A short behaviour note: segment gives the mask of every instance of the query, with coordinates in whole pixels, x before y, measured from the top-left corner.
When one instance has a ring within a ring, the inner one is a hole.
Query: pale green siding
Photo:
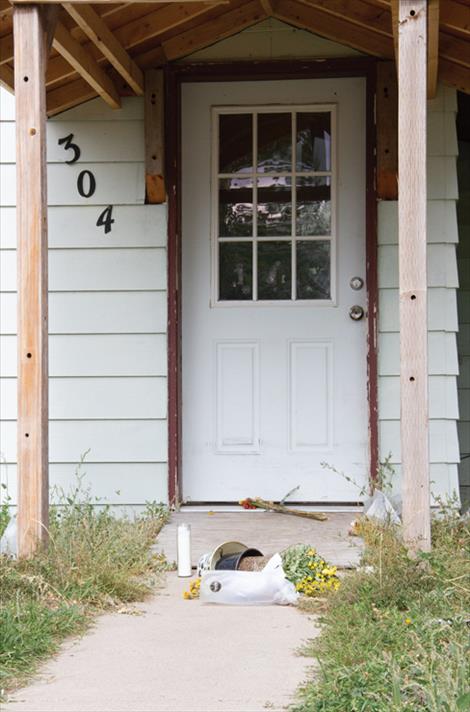
[[[458,277],[456,255],[458,239],[456,204],[458,196],[456,158],[458,153],[455,117],[457,108],[455,90],[440,86],[437,97],[428,106],[428,197],[429,371],[430,447],[432,494],[443,495],[458,491],[459,440],[457,426],[459,407],[457,392],[457,378],[459,371],[457,348],[458,319],[457,314],[457,299]],[[380,455],[382,459],[390,454],[399,478],[400,474],[399,339],[398,280],[398,206],[395,200],[378,204],[379,278],[379,430]]]
[[[50,485],[68,487],[73,481],[75,466],[82,453],[89,449],[85,470],[94,495],[114,504],[140,504],[148,500],[166,500],[167,495],[166,206],[144,206],[144,173],[143,100],[126,98],[120,111],[111,111],[99,98],[48,122],[50,342]],[[14,100],[2,89],[0,95],[0,362],[0,445],[2,482],[7,482],[13,499],[16,495],[16,326],[15,143]],[[77,189],[77,174],[84,169],[94,172],[97,192],[89,199],[80,198]],[[80,160],[71,167],[63,162],[73,155],[58,144],[58,139],[72,133],[81,150]],[[107,234],[96,224],[100,213],[110,204],[114,205],[112,231]]]

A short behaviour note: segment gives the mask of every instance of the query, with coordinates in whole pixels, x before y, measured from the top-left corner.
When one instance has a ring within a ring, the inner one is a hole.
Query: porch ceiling
[[[270,17],[274,17],[289,24],[351,47],[374,57],[389,59],[394,57],[394,41],[392,29],[392,13],[398,0],[214,0],[183,2],[123,2],[114,4],[104,1],[89,5],[80,0],[59,5],[58,17],[47,70],[47,112],[52,115],[100,95],[110,106],[119,107],[121,95],[143,94],[143,71],[173,62]],[[470,94],[470,0],[444,0],[440,2],[438,48],[440,80]],[[14,84],[12,6],[8,0],[0,0],[0,83],[12,90]],[[47,4],[52,0],[39,0]],[[438,6],[437,0],[429,0]]]

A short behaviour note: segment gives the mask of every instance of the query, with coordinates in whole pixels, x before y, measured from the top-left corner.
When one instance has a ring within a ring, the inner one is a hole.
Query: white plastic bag
[[[297,601],[298,595],[294,585],[285,578],[280,555],[276,554],[270,560],[262,571],[258,572],[231,571],[225,570],[205,572],[201,577],[200,597],[201,601],[207,603],[215,603],[233,605],[268,605],[273,604],[286,605],[293,604]]]
[[[17,556],[17,526],[16,515],[11,517],[11,518],[0,540],[0,554],[8,555],[14,558],[18,557]]]
[[[364,514],[367,518],[372,518],[381,522],[385,522],[395,524],[400,524],[400,519],[390,499],[380,490],[375,490],[372,497],[365,507]]]

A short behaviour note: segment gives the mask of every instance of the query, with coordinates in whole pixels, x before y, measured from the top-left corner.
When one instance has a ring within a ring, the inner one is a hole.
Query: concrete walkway
[[[305,679],[312,661],[295,654],[299,647],[318,633],[312,620],[292,607],[231,607],[202,605],[199,600],[185,601],[182,595],[189,582],[169,573],[166,587],[158,594],[133,609],[139,615],[119,614],[101,616],[92,630],[80,640],[67,643],[57,657],[45,665],[38,680],[17,693],[3,709],[7,712],[263,712],[268,709],[281,710],[291,703],[298,687]],[[176,528],[181,521],[191,522],[193,564],[197,563],[199,556],[228,540],[240,541],[269,555],[300,542],[314,545],[328,561],[340,566],[354,566],[358,562],[361,551],[361,541],[347,536],[353,512],[328,513],[328,521],[321,522],[266,512],[216,512],[182,511],[174,514],[160,534],[155,549],[164,551],[169,561],[176,559]]]
[[[80,640],[66,644],[57,658],[45,665],[38,680],[15,694],[10,702],[1,709],[7,712],[263,712],[282,709],[291,702],[297,687],[306,677],[311,660],[298,656],[295,651],[306,640],[315,636],[316,630],[310,618],[291,607],[231,607],[202,605],[199,600],[186,601],[181,597],[189,581],[169,574],[166,588],[136,608],[140,615],[105,615],[99,618],[94,629]]]

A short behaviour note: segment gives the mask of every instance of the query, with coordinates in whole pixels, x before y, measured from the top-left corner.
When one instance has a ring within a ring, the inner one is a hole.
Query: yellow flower
[[[412,621],[410,618],[406,618],[405,620],[405,624],[408,625],[409,625],[413,622]]]

